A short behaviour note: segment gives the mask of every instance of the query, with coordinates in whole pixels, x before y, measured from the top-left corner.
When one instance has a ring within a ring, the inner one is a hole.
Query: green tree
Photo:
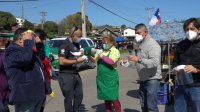
[[[10,29],[11,26],[16,23],[16,19],[15,16],[14,16],[10,13],[8,12],[0,11],[0,27],[3,27],[7,29]]]
[[[24,25],[23,26],[28,29],[34,30],[34,24],[29,21],[25,20]]]
[[[81,14],[82,13],[78,12],[77,13],[70,15],[65,18],[59,23],[58,28],[59,26],[58,30],[59,28],[59,33],[62,34],[66,33],[68,34],[72,33],[69,31],[75,26],[80,28],[81,30],[82,24]],[[86,31],[89,32],[91,31],[92,25],[89,20],[87,15],[86,17]]]
[[[58,26],[55,22],[51,21],[48,21],[44,23],[44,31],[48,34],[52,35],[57,34],[58,30]]]

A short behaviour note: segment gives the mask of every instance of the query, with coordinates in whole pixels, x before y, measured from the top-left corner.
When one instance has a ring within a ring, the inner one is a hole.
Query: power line
[[[0,2],[18,2],[31,1],[39,1],[37,0],[10,0],[12,1],[4,0],[0,0]]]
[[[106,4],[107,5],[117,11],[121,13],[122,14],[127,17],[132,18],[129,14],[131,14],[126,11],[122,11],[116,8],[115,9],[115,4],[114,6],[109,3],[105,0],[101,0],[104,1]],[[139,19],[141,18],[135,17],[133,18],[137,18]],[[142,16],[142,18],[143,18],[143,17]]]
[[[105,10],[118,17],[125,20],[134,24],[138,24],[137,23],[130,20],[119,15],[115,13],[101,5],[97,3],[92,0],[90,0],[88,1],[94,4],[99,7],[100,7]]]

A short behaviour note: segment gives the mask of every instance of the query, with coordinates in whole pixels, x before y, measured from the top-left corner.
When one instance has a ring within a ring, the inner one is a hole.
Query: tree
[[[75,26],[80,28],[81,30],[82,25],[82,21],[81,14],[82,13],[78,12],[77,13],[70,15],[65,18],[60,22],[58,26],[59,32],[60,34],[64,34],[65,33],[69,34],[72,32],[70,32],[73,27]],[[91,31],[92,25],[89,20],[87,16],[86,17],[86,31],[89,32]]]
[[[15,24],[16,23],[16,19],[15,16],[14,16],[10,13],[8,12],[0,11],[0,27],[2,27],[8,30],[10,30],[11,26]]]
[[[56,23],[52,21],[48,21],[44,23],[44,31],[48,34],[52,35],[53,34],[57,34],[58,30],[58,27]]]
[[[28,29],[33,30],[34,30],[34,24],[26,20],[25,21],[23,26]]]

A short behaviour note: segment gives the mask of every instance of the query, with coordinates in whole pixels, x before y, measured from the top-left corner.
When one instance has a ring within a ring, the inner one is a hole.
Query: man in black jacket
[[[39,58],[36,53],[37,52],[35,46],[33,35],[33,33],[24,28],[20,28],[16,30],[14,38],[14,42],[10,43],[8,47],[6,48],[5,53],[5,59],[4,61],[6,74],[8,78],[9,88],[10,86],[11,92],[9,97],[9,101],[13,103],[15,106],[15,112],[39,112],[46,93],[51,93],[51,90],[47,91],[46,87],[49,86],[45,83],[47,79],[43,71],[43,66],[40,59]]]
[[[79,112],[80,107],[82,102],[83,97],[83,93],[82,82],[81,78],[75,66],[73,66],[73,64],[80,63],[84,61],[85,59],[81,57],[78,57],[78,58],[73,55],[72,52],[78,52],[80,49],[79,42],[82,36],[81,35],[81,30],[78,28],[76,27],[72,29],[71,33],[71,37],[67,38],[65,42],[59,48],[58,54],[59,54],[60,71],[59,78],[58,77],[59,81],[60,87],[64,97],[66,98],[64,100],[65,112]]]
[[[186,39],[185,39],[179,43],[178,43],[174,57],[173,64],[174,70],[176,70],[177,71],[175,91],[175,111],[178,112],[187,112],[187,102],[190,100],[192,103],[192,107],[194,112],[200,112],[200,71],[199,73],[200,65],[200,25],[197,19],[195,18],[191,18],[187,20],[186,20],[183,27],[184,31],[186,34]],[[184,82],[185,83],[180,83],[180,82]]]

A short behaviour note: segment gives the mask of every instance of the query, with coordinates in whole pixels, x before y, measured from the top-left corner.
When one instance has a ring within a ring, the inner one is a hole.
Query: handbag
[[[90,69],[94,69],[96,66],[95,60],[94,62],[91,58],[88,58],[88,60],[81,63],[78,63],[71,65],[76,68],[76,72],[77,70],[78,72]]]

